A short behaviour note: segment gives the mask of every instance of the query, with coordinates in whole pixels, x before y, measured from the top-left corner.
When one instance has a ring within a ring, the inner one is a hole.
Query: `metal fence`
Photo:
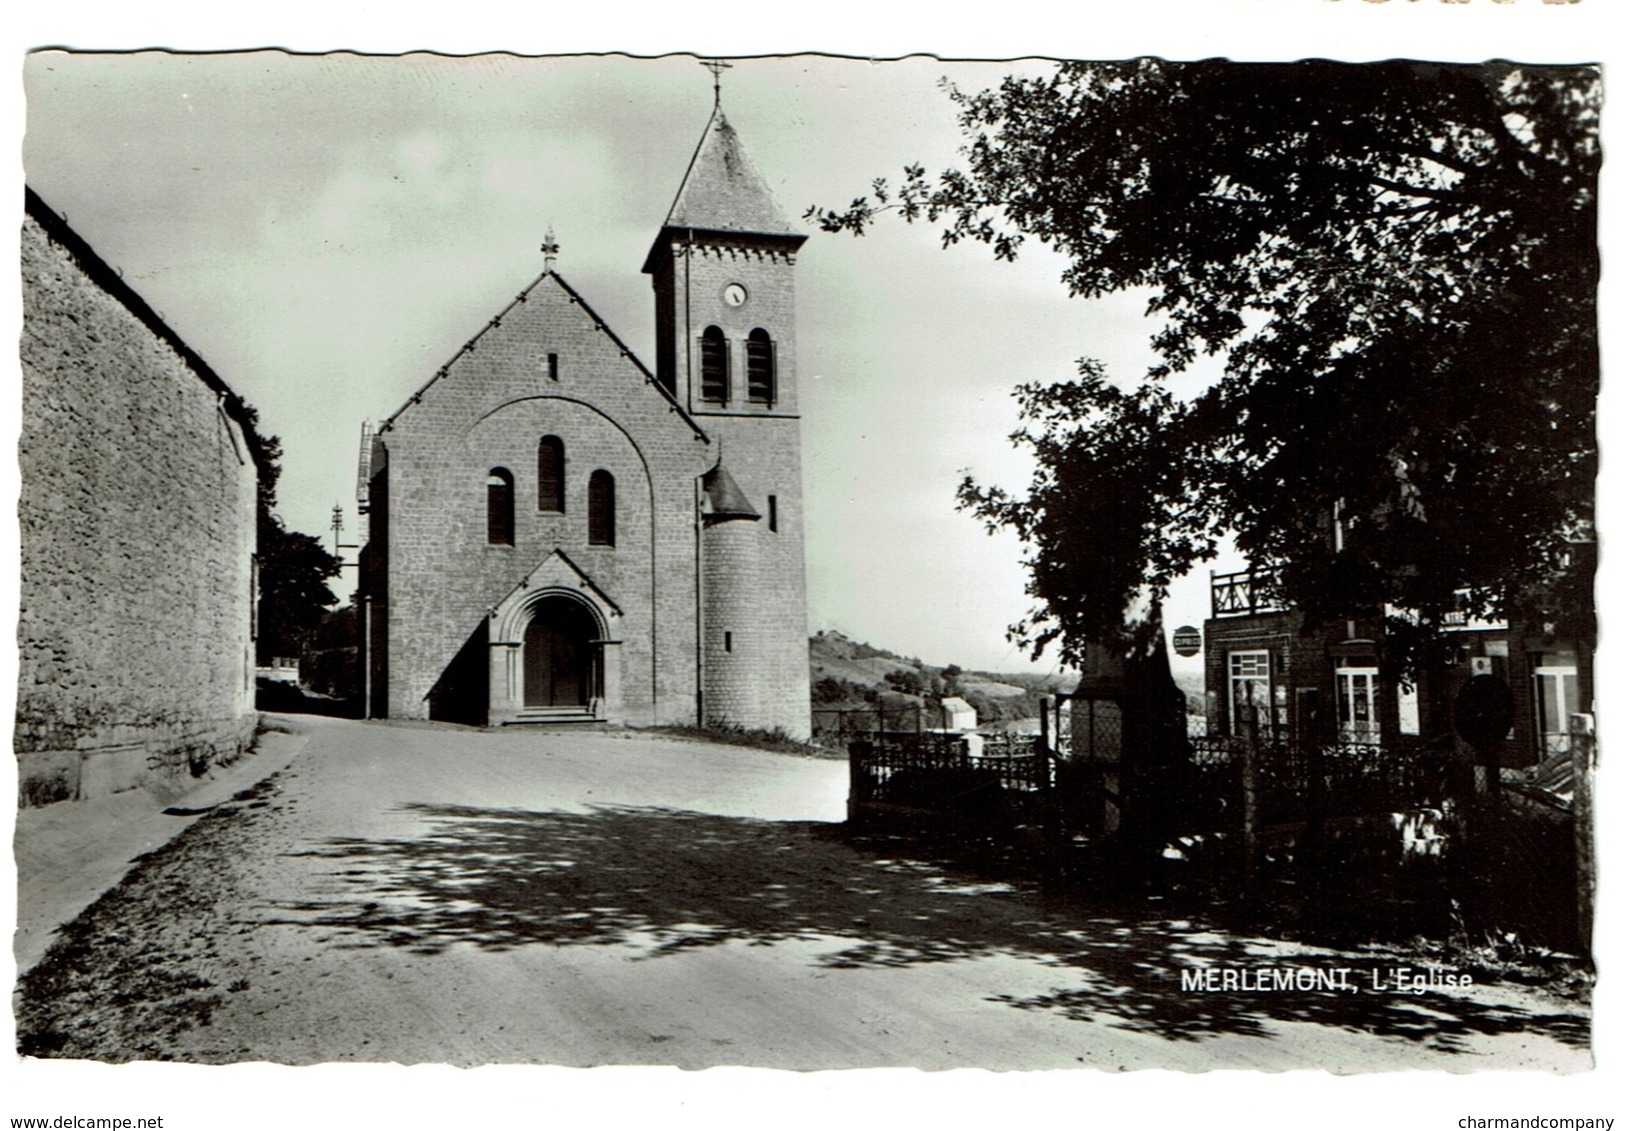
[[[1444,742],[1418,743],[1394,747],[1341,742],[1315,744],[1263,739],[1255,743],[1254,756],[1259,819],[1267,825],[1325,817],[1361,815],[1441,804],[1449,791],[1449,744]],[[1203,770],[1241,766],[1247,750],[1246,740],[1238,737],[1207,737],[1190,739],[1192,765]],[[1241,775],[1230,778],[1214,774],[1214,782],[1234,781],[1232,788],[1241,789]]]
[[[1158,850],[1121,859],[1179,861],[1172,883],[1207,888],[1311,929],[1332,928],[1373,936],[1462,930],[1484,938],[1514,937],[1583,954],[1587,934],[1588,882],[1589,789],[1575,788],[1579,818],[1557,805],[1475,798],[1448,738],[1388,747],[1349,742],[1298,743],[1271,736],[1189,738],[1177,758],[1156,762],[1092,758],[1112,719],[1075,711],[1050,719],[1049,740],[1070,748],[1059,754],[1039,736],[968,736],[924,729],[914,712],[830,712],[833,732],[849,735],[850,817],[857,824],[928,819],[1012,845],[1041,847],[1036,859],[1057,874],[1085,875],[1082,851],[1116,842]]]
[[[927,711],[922,705],[857,709],[815,708],[812,712],[812,727],[814,742],[838,748],[858,739],[869,739],[881,734],[920,734],[926,732],[928,724]]]
[[[1054,720],[1048,749],[1037,735],[964,735],[926,729],[919,710],[826,711],[815,725],[815,733],[847,746],[853,767],[853,793],[859,800],[952,809],[964,795],[988,788],[1013,793],[1036,793],[1054,786],[1058,770],[1106,764],[1143,807],[1163,807],[1205,827],[1195,831],[1234,826],[1242,813],[1250,811],[1256,827],[1327,820],[1442,805],[1449,791],[1448,744],[1432,743],[1393,747],[1341,742],[1314,744],[1280,740],[1206,736],[1188,739],[1188,756],[1151,765],[1121,758],[1121,714],[1099,710],[1099,704],[1080,702]],[[1087,790],[1068,789],[1078,803]]]
[[[1052,763],[1033,736],[979,736],[926,731],[914,733],[877,732],[849,743],[849,818],[859,822],[891,812],[973,819],[994,828],[1034,817],[1039,802],[1052,785]]]

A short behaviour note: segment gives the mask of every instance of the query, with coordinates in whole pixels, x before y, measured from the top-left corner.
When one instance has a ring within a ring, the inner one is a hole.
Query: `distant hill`
[[[810,672],[814,684],[822,677],[834,677],[867,687],[884,686],[886,673],[901,669],[918,672],[927,667],[918,660],[907,658],[853,640],[837,632],[820,632],[809,640]]]
[[[1077,678],[1069,673],[1049,675],[999,673],[961,669],[955,664],[936,665],[861,642],[835,631],[823,631],[810,638],[809,649],[813,707],[817,709],[871,709],[880,704],[889,710],[921,705],[932,705],[944,695],[956,694],[975,706],[982,725],[1036,717],[1041,697],[1072,688]]]
[[[944,695],[957,694],[976,707],[980,724],[998,724],[1037,717],[1041,698],[1075,688],[1077,676],[1069,672],[1046,675],[963,670],[952,664],[939,666],[855,640],[837,631],[822,631],[808,640],[813,710],[895,710],[934,705]],[[1185,694],[1193,731],[1199,732],[1206,701],[1201,673],[1175,672],[1175,683]]]
[[[1187,700],[1199,704],[1203,702],[1205,695],[1203,673],[1195,672],[1174,672],[1173,676],[1175,684],[1187,695]]]
[[[1206,733],[1206,700],[1204,675],[1199,672],[1174,672],[1173,676],[1175,684],[1186,696],[1187,729],[1189,733],[1198,735]]]

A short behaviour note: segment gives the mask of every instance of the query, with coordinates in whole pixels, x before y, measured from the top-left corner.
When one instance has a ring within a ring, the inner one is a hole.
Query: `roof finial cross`
[[[699,60],[702,66],[711,71],[713,75],[714,95],[714,106],[720,109],[720,84],[722,72],[727,69],[731,69],[732,64],[724,60],[718,59],[710,59],[708,60]]]
[[[544,256],[544,270],[553,271],[559,247],[553,231],[550,225],[546,232],[540,249]]]

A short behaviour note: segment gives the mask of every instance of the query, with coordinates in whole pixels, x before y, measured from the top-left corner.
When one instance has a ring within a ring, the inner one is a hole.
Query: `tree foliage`
[[[918,671],[910,668],[898,668],[887,673],[884,678],[886,685],[892,690],[904,695],[921,696],[927,690]]]
[[[304,644],[320,625],[328,608],[338,600],[326,582],[339,574],[341,560],[325,550],[317,537],[286,529],[278,515],[263,513],[259,525],[259,549],[260,606],[256,652],[262,662],[278,656],[299,656]]]
[[[844,211],[811,210],[825,230],[861,232],[881,211],[944,225],[943,242],[980,241],[1008,259],[1030,238],[1063,253],[1071,294],[1144,293],[1158,363],[1140,382],[1116,383],[1089,360],[1073,380],[1018,388],[1025,424],[1013,439],[1033,450],[1040,468],[1025,497],[966,480],[960,502],[992,527],[1012,526],[1028,545],[1034,613],[1016,631],[1038,651],[1058,640],[1064,659],[1079,660],[1083,640],[1117,636],[1136,601],[1153,602],[1229,535],[1259,571],[1273,571],[1282,594],[1315,621],[1390,603],[1414,610],[1425,628],[1465,601],[1472,610],[1589,623],[1589,571],[1573,567],[1572,545],[1590,532],[1596,468],[1598,75],[1594,68],[1311,63],[1270,65],[1144,61],[1072,64],[972,95],[949,88],[968,140],[964,167],[932,177],[913,165],[895,188],[882,179]],[[1224,372],[1201,392],[1176,398],[1166,380],[1208,354],[1222,355]]]
[[[256,516],[259,599],[255,659],[263,664],[276,657],[298,656],[304,643],[322,623],[328,609],[338,601],[326,582],[340,574],[342,560],[325,550],[317,537],[287,529],[276,511],[281,452],[280,438],[259,433],[257,412],[250,407],[247,411],[260,453]]]

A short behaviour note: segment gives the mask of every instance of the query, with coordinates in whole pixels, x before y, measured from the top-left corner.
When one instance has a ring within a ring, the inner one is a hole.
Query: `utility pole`
[[[333,536],[334,550],[334,556],[342,558],[344,550],[354,550],[359,548],[359,544],[344,544],[340,540],[344,524],[343,510],[341,504],[336,502],[333,507],[330,527]],[[353,562],[341,561],[341,567],[355,567],[358,563]]]
[[[366,656],[362,674],[362,719],[371,718],[371,663],[370,659],[371,599],[369,595],[360,597],[357,643],[358,656]],[[360,583],[359,560],[352,562],[343,560],[343,550],[359,550],[359,544],[344,544],[341,540],[344,523],[343,509],[341,503],[335,502],[331,514],[330,528],[332,532],[334,556],[339,558],[341,568],[357,568],[358,587]]]

